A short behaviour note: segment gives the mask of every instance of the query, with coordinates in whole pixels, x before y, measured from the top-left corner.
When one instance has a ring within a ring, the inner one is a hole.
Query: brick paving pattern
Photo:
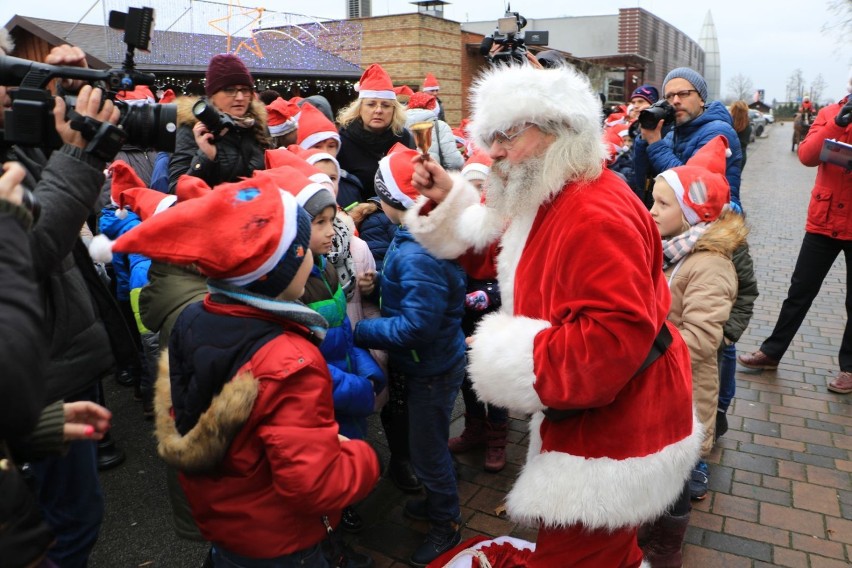
[[[705,500],[695,504],[686,540],[684,566],[691,568],[844,567],[852,565],[852,405],[852,397],[827,392],[826,384],[837,370],[837,353],[845,322],[845,267],[842,258],[835,264],[796,338],[777,371],[751,372],[738,368],[736,398],[729,415],[730,429],[710,456],[710,492]],[[771,331],[786,292],[803,234],[808,201],[816,169],[803,167],[790,149],[791,124],[775,124],[749,148],[741,193],[751,229],[750,244],[760,287],[754,318],[738,346],[740,353],[754,350]],[[125,402],[130,395],[126,389],[115,394],[116,436],[130,454],[127,464],[102,476],[107,497],[107,518],[90,566],[199,566],[205,545],[177,540],[170,528],[161,471],[149,433],[140,434],[138,410]],[[524,462],[527,421],[517,416],[511,418],[507,469],[496,475],[482,471],[482,451],[459,457],[459,486],[464,523],[463,536],[511,534],[534,541],[535,531],[516,524],[498,513],[505,495]],[[369,498],[355,507],[365,519],[364,532],[347,538],[356,549],[372,554],[378,568],[402,567],[428,528],[426,523],[409,520],[402,515],[402,505],[409,499],[384,478]],[[372,419],[371,438],[385,461],[388,456],[378,420]],[[460,400],[454,414],[453,435],[462,429]]]

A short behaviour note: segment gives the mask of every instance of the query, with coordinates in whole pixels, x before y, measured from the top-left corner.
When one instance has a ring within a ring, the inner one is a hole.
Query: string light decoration
[[[252,73],[259,88],[277,87],[281,89],[352,94],[362,71],[360,66],[363,25],[354,21],[321,21],[310,16],[270,11],[263,8],[243,7],[238,0],[232,0],[227,4],[202,0],[147,0],[146,4],[154,8],[156,19],[149,52],[137,52],[135,59],[139,68],[157,74],[158,86],[171,88],[180,95],[203,91],[203,76],[210,58],[219,53],[234,53],[241,58]],[[120,33],[105,33],[105,60],[118,67],[123,60],[126,49]],[[111,10],[126,11],[126,0],[103,0],[104,16]]]

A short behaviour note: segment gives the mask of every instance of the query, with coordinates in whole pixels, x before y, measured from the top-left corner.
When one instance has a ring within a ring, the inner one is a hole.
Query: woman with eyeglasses
[[[263,103],[255,97],[253,80],[247,68],[237,56],[230,54],[220,54],[214,56],[208,65],[205,81],[206,105],[200,99],[184,98],[178,100],[178,128],[175,151],[171,158],[169,168],[170,193],[174,193],[178,177],[187,174],[201,178],[211,187],[220,183],[236,181],[243,177],[251,176],[254,170],[264,168],[264,150],[272,146],[267,124],[267,115]]]
[[[358,178],[361,184],[361,202],[376,196],[374,181],[379,162],[393,145],[399,142],[410,148],[415,147],[412,135],[405,127],[406,119],[406,110],[397,100],[390,77],[380,65],[372,64],[363,74],[357,88],[360,97],[338,113],[341,145],[337,158],[342,169]]]

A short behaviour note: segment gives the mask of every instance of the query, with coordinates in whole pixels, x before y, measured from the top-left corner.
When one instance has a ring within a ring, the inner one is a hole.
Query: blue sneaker
[[[699,501],[704,499],[707,494],[709,478],[709,469],[705,461],[699,461],[696,467],[693,469],[689,483],[690,496],[692,501]]]

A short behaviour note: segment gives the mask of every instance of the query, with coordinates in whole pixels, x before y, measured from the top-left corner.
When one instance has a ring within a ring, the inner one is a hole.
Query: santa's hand
[[[412,179],[412,185],[416,189],[423,195],[435,202],[440,204],[446,197],[453,185],[453,180],[445,170],[434,160],[422,160],[419,154],[411,160],[414,165],[414,173]]]

